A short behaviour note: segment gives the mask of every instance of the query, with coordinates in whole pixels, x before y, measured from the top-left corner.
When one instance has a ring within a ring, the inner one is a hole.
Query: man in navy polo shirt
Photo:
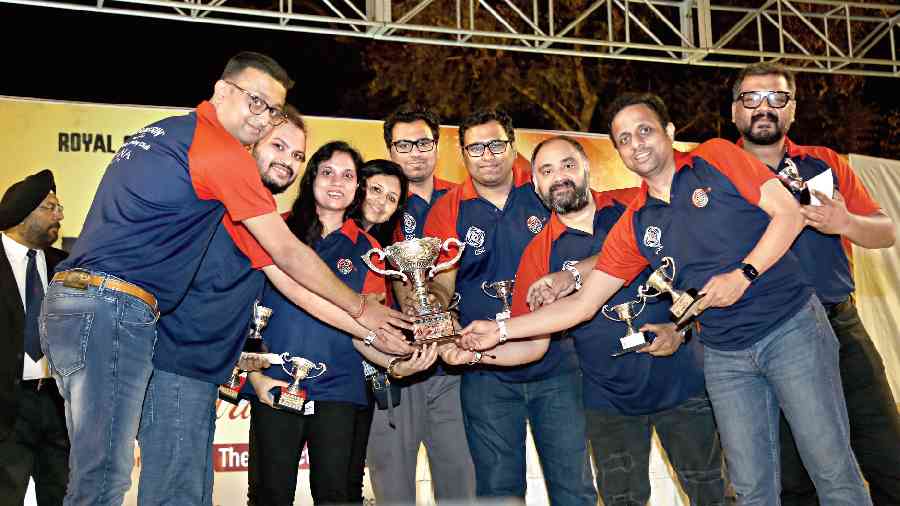
[[[480,366],[473,360],[462,378],[461,395],[466,433],[476,472],[476,492],[479,497],[509,497],[524,498],[526,489],[525,468],[526,422],[530,423],[551,501],[555,504],[576,505],[594,505],[596,501],[585,440],[580,380],[572,339],[553,340],[542,359],[533,364],[511,368]],[[461,124],[459,134],[463,157],[469,176],[464,183],[438,200],[429,214],[424,233],[438,238],[456,237],[467,244],[457,268],[439,274],[435,281],[444,287],[443,293],[460,292],[460,320],[463,325],[478,319],[494,318],[503,309],[500,301],[485,294],[481,284],[513,279],[524,248],[543,227],[550,214],[535,193],[528,169],[516,165],[515,138],[511,120],[505,113],[490,110],[475,113]]]
[[[806,225],[792,248],[827,311],[830,323],[840,343],[840,374],[849,417],[851,442],[875,505],[900,504],[900,417],[886,377],[882,360],[859,317],[852,297],[854,285],[843,238],[863,248],[886,248],[895,242],[895,223],[870,196],[849,165],[833,151],[825,147],[801,146],[794,143],[786,135],[792,125],[797,106],[795,78],[792,72],[777,64],[757,63],[744,68],[736,79],[733,91],[732,118],[741,135],[740,143],[745,150],[766,164],[801,203]],[[790,431],[782,418],[781,447],[782,479],[782,500],[784,504],[817,504],[814,486],[806,472]],[[835,187],[834,197],[814,193],[822,205],[811,205],[803,188],[805,182],[817,176],[827,178],[827,185]]]
[[[443,367],[437,365],[430,370],[393,383],[402,385],[403,391],[400,404],[393,410],[393,424],[388,416],[388,410],[375,409],[367,452],[367,460],[376,502],[386,504],[414,504],[416,500],[416,470],[420,445],[426,446],[435,500],[471,500],[475,493],[474,469],[465,437],[460,399],[460,375],[446,373]],[[403,216],[395,235],[397,241],[421,237],[428,212],[435,201],[457,185],[434,176],[437,163],[440,120],[432,111],[416,106],[404,106],[386,119],[383,126],[384,140],[392,161],[398,163],[409,180],[409,196]],[[393,285],[399,303],[405,310],[409,306],[411,285],[396,281]]]
[[[659,268],[664,257],[672,257],[678,267],[674,281],[675,289],[699,288],[702,297],[699,336],[704,346],[704,368],[706,384],[720,432],[731,479],[741,505],[770,505],[779,503],[778,463],[771,458],[778,452],[778,406],[784,410],[816,482],[822,504],[860,505],[872,503],[849,445],[846,409],[838,381],[837,341],[818,298],[800,273],[799,261],[787,251],[804,225],[799,205],[763,165],[732,144],[715,138],[684,154],[672,148],[674,130],[662,101],[655,95],[628,94],[619,98],[610,105],[610,134],[625,165],[643,179],[642,190],[607,236],[595,271],[591,272],[582,289],[573,295],[504,324],[479,320],[463,330],[463,347],[491,348],[504,339],[517,339],[559,331],[589,319],[624,283],[633,281],[646,267]]]
[[[392,321],[402,326],[400,314],[368,301],[339,281],[308,247],[293,239],[275,208],[274,200],[262,183],[255,163],[247,149],[285,119],[280,106],[293,83],[278,63],[265,55],[243,52],[231,59],[214,88],[214,96],[188,115],[168,118],[140,130],[118,151],[103,177],[83,229],[69,259],[59,265],[44,302],[41,321],[42,341],[66,404],[67,423],[71,442],[70,462],[71,474],[65,504],[120,504],[130,484],[134,442],[152,366],[158,316],[172,311],[184,296],[226,211],[246,226],[284,272],[329,299],[373,329]]]

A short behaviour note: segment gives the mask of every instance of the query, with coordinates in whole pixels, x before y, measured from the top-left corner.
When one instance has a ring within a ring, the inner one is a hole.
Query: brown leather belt
[[[53,276],[52,281],[57,282],[61,282],[65,286],[72,288],[86,289],[88,285],[100,287],[105,281],[105,288],[131,295],[141,300],[150,306],[154,312],[158,312],[157,303],[155,296],[136,285],[120,280],[114,278],[95,275],[83,270],[66,270],[68,271],[58,272]]]

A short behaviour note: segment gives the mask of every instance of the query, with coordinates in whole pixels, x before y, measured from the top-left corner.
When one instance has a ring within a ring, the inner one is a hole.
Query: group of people
[[[741,135],[737,145],[717,138],[684,153],[673,149],[674,127],[660,97],[625,93],[608,106],[610,138],[627,168],[642,178],[642,187],[600,192],[590,189],[591,162],[579,140],[561,134],[541,141],[527,160],[518,155],[512,119],[500,110],[480,110],[459,124],[459,150],[468,175],[460,185],[436,178],[440,119],[424,107],[404,106],[383,122],[387,159],[366,160],[346,141],[328,141],[307,158],[307,124],[285,98],[294,83],[279,64],[263,54],[242,52],[229,61],[210,98],[188,115],[165,118],[132,135],[106,169],[81,233],[68,256],[53,248],[63,216],[52,174],[44,170],[9,188],[0,203],[7,334],[0,402],[0,499],[21,505],[29,477],[34,477],[39,505],[120,505],[130,485],[135,439],[140,448],[139,504],[212,505],[215,398],[236,364],[249,374],[241,394],[251,401],[248,504],[293,505],[300,451],[309,446],[311,495],[316,503],[361,503],[364,467],[368,466],[377,504],[414,504],[419,446],[426,445],[436,501],[470,502],[490,498],[525,499],[525,426],[530,426],[552,504],[644,506],[651,494],[648,472],[652,435],[655,430],[691,504],[724,505],[729,483],[739,504],[900,505],[900,418],[879,356],[857,315],[844,239],[867,249],[892,246],[896,229],[844,161],[828,148],[800,146],[787,139],[797,105],[794,75],[775,63],[750,64],[735,79],[731,116]],[[406,339],[415,311],[411,284],[377,274],[362,258],[371,249],[423,236],[464,241],[460,261],[428,284],[440,307],[452,307],[460,328],[456,342],[418,346]],[[241,353],[255,303],[273,310],[262,335],[270,351],[324,364],[322,375],[302,382],[303,413],[278,408],[274,394],[292,383],[290,369]],[[670,261],[675,263],[674,288],[698,291],[697,322],[684,329],[670,322],[671,299],[645,300],[648,277]],[[633,302],[647,303],[632,323],[651,339],[639,352],[620,355],[625,326],[600,309]],[[482,288],[497,281],[514,281],[510,313]],[[273,195],[283,192],[301,175],[296,199],[284,216],[277,213]],[[832,178],[834,193],[810,190],[805,182],[823,174]]]

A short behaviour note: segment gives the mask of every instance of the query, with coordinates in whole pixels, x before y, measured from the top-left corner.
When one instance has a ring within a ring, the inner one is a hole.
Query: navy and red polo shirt
[[[214,107],[208,102],[203,102],[190,114],[165,119],[139,130],[119,150],[105,172],[80,235],[69,257],[57,266],[57,271],[78,268],[111,274],[137,285],[154,294],[163,314],[170,312],[183,298],[226,211],[237,221],[273,212],[276,208],[274,200],[261,181],[256,163],[250,154],[218,121]]]
[[[438,199],[444,195],[450,190],[458,186],[457,184],[433,177],[433,189],[430,201],[427,201],[420,196],[412,192],[408,192],[408,197],[402,219],[398,224],[398,227],[394,234],[394,241],[400,241],[424,237],[423,232],[427,216],[431,208]]]
[[[302,386],[307,390],[309,400],[342,401],[364,406],[369,404],[362,366],[363,356],[354,348],[352,336],[325,323],[295,305],[272,285],[266,283],[261,304],[273,310],[267,326],[261,335],[272,353],[288,352],[293,356],[301,356],[315,363],[324,362],[328,371],[318,378],[302,382]],[[355,291],[365,293],[384,293],[386,288],[384,278],[369,269],[360,257],[373,247],[379,247],[377,241],[359,228],[352,219],[348,219],[342,227],[316,242],[314,249],[335,275]],[[266,369],[264,373],[274,378],[288,381],[292,379],[277,365]],[[255,395],[253,388],[245,387],[245,393]]]
[[[855,289],[847,253],[846,246],[839,235],[825,234],[807,225],[792,246],[792,250],[798,257],[808,279],[813,285],[823,304],[827,306],[844,302]],[[848,211],[854,214],[865,216],[877,213],[881,208],[871,197],[850,166],[834,151],[824,147],[798,145],[786,138],[786,153],[778,167],[769,169],[778,174],[790,160],[795,165],[801,178],[806,181],[830,169],[834,180],[835,187],[843,197]],[[796,198],[800,201],[800,193],[789,188]],[[738,144],[742,146],[742,139]]]
[[[599,311],[592,319],[566,331],[565,335],[573,338],[583,376],[583,399],[585,408],[612,413],[630,415],[650,414],[676,406],[688,399],[702,394],[705,388],[699,344],[695,339],[682,346],[670,357],[655,357],[648,354],[632,353],[617,357],[611,355],[621,349],[619,339],[627,333],[626,324],[608,319]],[[592,193],[596,206],[592,234],[568,227],[553,213],[548,224],[525,249],[517,275],[519,286],[528,287],[543,275],[561,270],[564,262],[581,260],[599,252],[609,232],[625,211],[625,203],[631,202],[637,193],[637,188]],[[664,323],[669,321],[670,300],[651,300],[632,322],[636,331],[645,323]],[[647,280],[650,270],[645,268],[629,285],[619,290],[607,303],[609,307],[637,299],[637,288]],[[529,312],[525,290],[517,290],[514,297],[512,312],[514,316]]]
[[[517,164],[513,166],[514,182],[503,209],[499,209],[487,200],[479,196],[470,177],[460,186],[450,191],[433,205],[425,226],[424,234],[442,239],[453,237],[466,243],[462,257],[456,266],[457,270],[455,287],[461,298],[459,306],[460,322],[463,326],[475,320],[493,319],[502,309],[502,302],[485,294],[482,289],[482,283],[514,279],[522,254],[526,247],[543,228],[550,213],[535,193],[527,165]],[[479,369],[491,371],[504,381],[522,382],[547,378],[578,367],[573,344],[570,340],[553,340],[544,359],[531,364],[514,367],[493,368],[486,366]],[[442,252],[439,261],[446,261],[458,252],[452,247],[450,253]],[[528,289],[517,282],[513,292]]]
[[[610,232],[604,245],[596,268],[629,283],[649,265],[653,269],[660,267],[663,257],[673,257],[676,267],[674,286],[681,291],[690,288],[701,289],[712,276],[736,270],[759,241],[770,222],[770,218],[758,205],[761,185],[776,176],[760,162],[730,142],[713,138],[689,152],[675,152],[675,168],[668,203],[650,196],[646,182],[642,184],[640,193]],[[799,310],[813,292],[802,271],[797,257],[789,251],[750,285],[742,297],[728,308],[709,308],[700,315],[700,338],[705,345],[719,350],[742,350],[757,342]]]

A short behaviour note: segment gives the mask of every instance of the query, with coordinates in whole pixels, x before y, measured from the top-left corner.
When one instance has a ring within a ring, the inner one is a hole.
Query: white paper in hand
[[[284,362],[281,356],[277,354],[271,353],[252,353],[242,352],[241,358],[246,358],[249,356],[256,356],[267,359],[270,365],[283,364]]]
[[[834,186],[834,182],[832,170],[829,167],[829,169],[806,181],[806,185],[810,192],[810,204],[814,206],[822,206],[821,201],[811,192],[814,190],[825,195],[829,198],[833,198]]]

